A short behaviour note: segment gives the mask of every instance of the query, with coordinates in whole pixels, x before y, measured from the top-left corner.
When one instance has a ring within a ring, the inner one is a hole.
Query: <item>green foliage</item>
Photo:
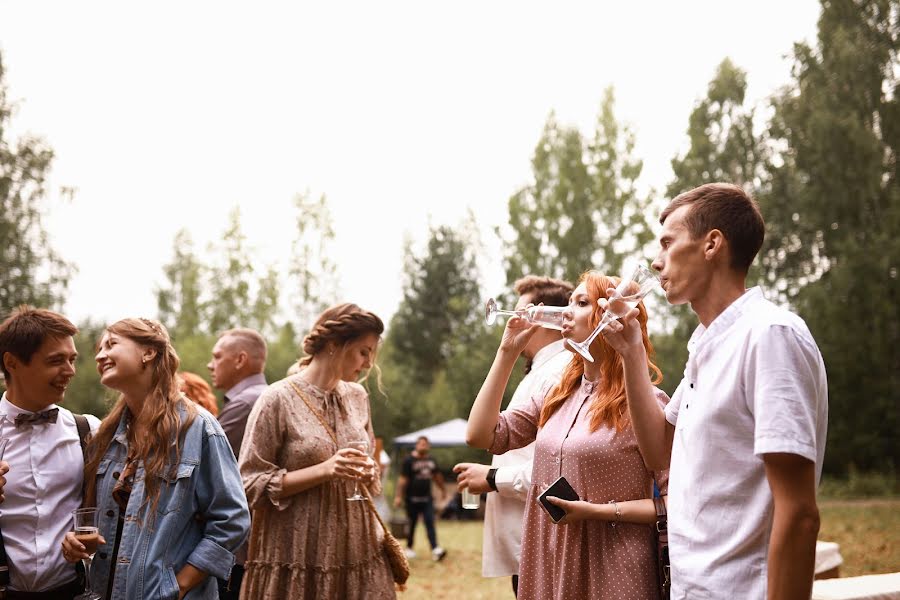
[[[159,320],[166,326],[174,340],[184,339],[201,331],[201,324],[205,326],[203,317],[201,301],[204,283],[205,268],[194,252],[192,239],[188,231],[183,229],[177,232],[173,244],[173,257],[170,263],[164,265],[163,271],[168,281],[168,286],[156,288]]]
[[[15,141],[7,137],[14,108],[8,99],[2,60],[0,55],[0,249],[0,315],[4,316],[21,303],[43,307],[60,307],[73,269],[72,265],[62,260],[50,244],[42,222],[42,203],[46,194],[45,184],[53,159],[53,151],[41,138],[30,136],[23,136]]]
[[[481,302],[478,280],[477,252],[480,242],[472,215],[457,229],[446,226],[431,227],[424,255],[416,256],[410,246],[406,247],[406,269],[403,299],[390,324],[390,337],[398,352],[391,355],[407,367],[407,374],[417,383],[427,387],[433,382],[439,371],[447,367],[455,346],[467,346],[485,325],[475,309]]]
[[[793,304],[810,326],[824,357],[829,375],[830,423],[826,470],[842,474],[852,465],[864,470],[894,470],[900,461],[900,282],[897,277],[900,266],[900,191],[897,162],[900,122],[898,51],[900,44],[900,5],[887,0],[840,0],[823,3],[817,48],[799,44],[795,47],[793,74],[795,81],[774,100],[775,112],[770,129],[774,147],[783,149],[770,162],[771,181],[760,201],[769,224],[769,238],[762,261],[767,281],[779,283],[778,291]]]
[[[107,324],[88,321],[79,324],[79,330],[74,339],[78,356],[76,364],[76,373],[66,392],[64,406],[75,413],[80,414],[91,414],[100,418],[104,417],[112,405],[116,395],[100,385],[95,359],[97,345]]]
[[[293,241],[290,255],[289,274],[293,287],[287,288],[291,291],[290,304],[295,322],[300,331],[307,331],[312,328],[314,321],[323,310],[337,302],[339,289],[337,268],[331,257],[335,234],[332,218],[324,195],[315,200],[307,193],[295,195],[294,202],[297,212],[297,238]]]
[[[848,471],[846,477],[833,477],[825,476],[820,483],[818,494],[820,498],[829,499],[842,499],[892,497],[900,497],[900,482],[895,471],[861,472],[851,467]]]
[[[533,182],[516,192],[509,200],[509,223],[511,234],[504,259],[508,284],[527,274],[552,276],[575,282],[584,271],[592,268],[618,275],[625,257],[640,254],[652,235],[645,217],[650,198],[638,194],[635,185],[643,164],[633,156],[634,138],[629,128],[619,124],[614,117],[614,94],[610,87],[604,95],[592,140],[587,143],[578,129],[559,125],[552,113],[548,119],[532,160]]]

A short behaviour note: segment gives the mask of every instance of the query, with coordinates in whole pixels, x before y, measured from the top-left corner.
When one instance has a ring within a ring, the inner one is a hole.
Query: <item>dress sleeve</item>
[[[535,440],[537,432],[541,409],[546,396],[555,384],[553,380],[548,380],[539,387],[537,392],[530,397],[528,401],[513,409],[501,412],[494,433],[494,440],[488,451],[495,455],[526,446]]]
[[[269,501],[276,509],[283,510],[289,505],[293,496],[278,499],[282,486],[282,480],[288,470],[277,463],[283,441],[283,429],[287,415],[283,409],[283,392],[268,387],[254,405],[249,417],[240,454],[239,464],[242,481],[250,508],[254,509]]]

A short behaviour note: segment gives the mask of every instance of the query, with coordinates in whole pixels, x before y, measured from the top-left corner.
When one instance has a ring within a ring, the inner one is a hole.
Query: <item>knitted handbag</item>
[[[389,531],[377,510],[366,487],[362,486],[363,492],[366,498],[367,503],[382,529],[384,534],[381,544],[384,551],[393,576],[393,580],[402,592],[405,588],[405,584],[409,577],[410,573],[410,568],[408,560],[402,547],[398,540]]]

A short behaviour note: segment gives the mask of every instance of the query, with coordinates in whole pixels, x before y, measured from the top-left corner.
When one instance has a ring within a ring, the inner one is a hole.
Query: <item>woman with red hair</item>
[[[200,376],[191,372],[182,371],[177,374],[179,384],[179,388],[188,398],[204,408],[214,416],[218,416],[218,408],[215,396],[209,384]]]
[[[665,495],[668,474],[651,472],[645,465],[629,421],[622,358],[599,335],[590,347],[593,363],[574,353],[559,382],[547,382],[526,406],[500,413],[502,397],[517,358],[537,329],[517,316],[509,320],[490,371],[471,409],[466,442],[498,455],[536,441],[531,490],[526,505],[518,598],[651,599],[659,598],[654,541],[655,508],[652,499],[654,479]],[[583,275],[564,314],[563,337],[575,341],[585,340],[604,314],[599,302],[619,281],[592,271]],[[562,475],[579,495],[580,501],[552,500],[567,513],[557,525],[553,523],[537,500],[540,494]],[[661,382],[661,372],[652,362],[653,350],[647,335],[647,311],[641,303],[638,317],[654,383]],[[669,400],[663,391],[655,390],[661,405]]]

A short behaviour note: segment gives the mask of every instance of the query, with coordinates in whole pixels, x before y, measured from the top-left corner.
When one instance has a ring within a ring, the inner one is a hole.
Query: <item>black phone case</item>
[[[549,502],[545,497],[552,496],[566,500],[575,501],[580,499],[578,495],[572,487],[564,477],[560,477],[546,490],[537,499],[543,506],[550,516],[554,523],[558,523],[566,514],[564,509]]]

